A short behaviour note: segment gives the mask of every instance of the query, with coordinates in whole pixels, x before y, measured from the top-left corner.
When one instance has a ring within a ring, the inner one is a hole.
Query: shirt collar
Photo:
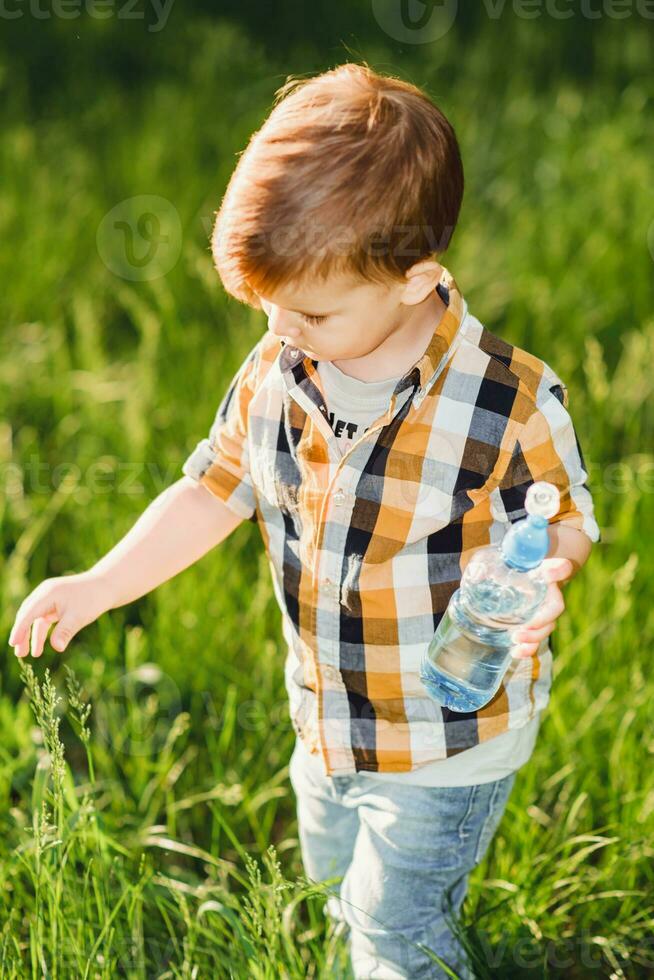
[[[461,324],[467,312],[467,304],[460,292],[454,278],[444,266],[441,277],[435,289],[447,307],[436,326],[426,350],[402,378],[415,378],[421,389],[426,386],[437,370],[444,356],[449,351]],[[297,370],[299,366],[310,360],[315,367],[316,363],[299,349],[280,341],[282,347],[279,357],[280,367],[283,373]]]

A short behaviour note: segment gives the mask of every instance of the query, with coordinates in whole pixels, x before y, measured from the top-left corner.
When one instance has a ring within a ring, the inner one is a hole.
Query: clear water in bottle
[[[548,584],[538,569],[549,548],[548,519],[558,513],[560,496],[555,485],[539,480],[528,489],[525,502],[528,517],[511,525],[500,545],[482,547],[473,555],[464,572],[459,587],[452,596],[433,638],[422,659],[420,677],[428,693],[442,705],[459,712],[475,711],[487,704],[498,690],[511,659],[512,630],[531,619],[545,596]]]

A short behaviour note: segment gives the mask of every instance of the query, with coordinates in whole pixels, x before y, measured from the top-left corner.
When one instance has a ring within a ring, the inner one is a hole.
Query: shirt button
[[[292,358],[296,358],[298,355],[299,351],[296,349],[291,349],[290,351],[290,355]]]
[[[345,492],[339,488],[334,494],[333,499],[335,504],[339,506],[345,502],[346,496]]]
[[[322,588],[323,593],[330,596],[334,598],[340,598],[340,590],[338,585],[330,579],[326,578],[323,583]]]
[[[336,680],[339,676],[340,672],[334,667],[330,665],[328,665],[323,668],[323,674],[326,679],[331,680]]]

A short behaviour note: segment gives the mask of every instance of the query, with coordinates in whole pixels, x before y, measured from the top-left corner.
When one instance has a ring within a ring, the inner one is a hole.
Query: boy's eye
[[[313,316],[303,315],[303,318],[306,323],[313,326],[318,325],[326,320],[328,318],[325,316]]]

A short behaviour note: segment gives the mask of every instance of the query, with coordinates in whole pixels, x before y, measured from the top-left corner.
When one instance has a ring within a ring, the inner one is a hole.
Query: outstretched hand
[[[544,558],[540,570],[549,583],[545,598],[532,619],[516,628],[512,634],[514,645],[511,649],[512,656],[519,658],[533,656],[537,651],[541,641],[553,632],[558,618],[565,609],[565,603],[559,583],[569,579],[573,571],[573,565],[570,559],[561,557]]]

